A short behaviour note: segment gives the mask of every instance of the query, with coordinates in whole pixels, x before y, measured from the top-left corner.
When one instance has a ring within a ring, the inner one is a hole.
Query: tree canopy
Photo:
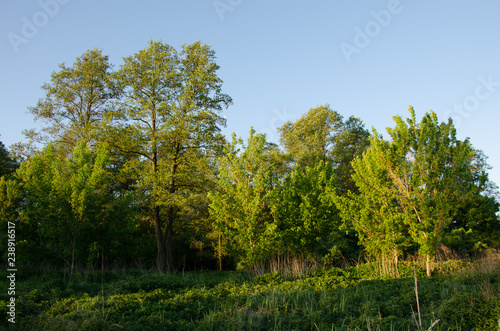
[[[487,179],[485,169],[476,165],[476,154],[468,139],[462,141],[456,138],[456,131],[451,120],[446,123],[439,123],[436,114],[430,111],[418,123],[414,110],[410,107],[410,117],[405,121],[401,116],[395,116],[396,127],[386,129],[392,141],[385,141],[375,130],[369,148],[362,157],[353,160],[354,172],[353,178],[360,191],[359,195],[352,194],[350,198],[337,200],[345,214],[353,217],[353,224],[372,252],[390,253],[397,258],[410,238],[418,247],[419,253],[427,258],[427,272],[430,276],[430,261],[435,255],[438,242],[444,230],[449,227],[459,208],[465,204],[472,197],[485,190]]]
[[[13,159],[10,155],[9,151],[6,149],[4,144],[0,141],[0,177],[7,175],[14,172],[19,165],[16,160]]]
[[[45,95],[28,111],[44,123],[42,130],[24,132],[28,138],[44,146],[26,145],[24,158],[13,157],[0,142],[0,223],[15,222],[21,261],[39,267],[62,268],[72,273],[83,268],[93,268],[100,258],[101,265],[155,268],[159,272],[171,272],[177,269],[224,268],[252,269],[285,256],[303,259],[306,263],[339,264],[369,256],[376,259],[397,263],[399,259],[415,256],[426,262],[428,275],[439,246],[444,245],[462,254],[474,254],[490,248],[500,248],[500,231],[498,187],[488,179],[487,157],[467,139],[459,140],[451,118],[441,123],[434,112],[429,111],[420,120],[410,106],[408,119],[397,115],[385,138],[374,129],[370,134],[359,117],[345,117],[326,104],[312,108],[296,121],[284,123],[280,130],[280,145],[268,142],[266,136],[251,128],[246,143],[234,133],[228,142],[222,132],[227,120],[222,112],[232,104],[232,98],[224,92],[214,49],[199,41],[176,48],[161,41],[150,40],[145,48],[123,59],[123,64],[115,69],[100,49],[87,50],[70,65],[61,64],[42,88]],[[23,144],[16,144],[12,154],[22,152]],[[0,234],[2,243],[8,238]]]

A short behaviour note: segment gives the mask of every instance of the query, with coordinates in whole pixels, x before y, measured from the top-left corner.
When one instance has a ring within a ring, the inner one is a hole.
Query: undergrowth
[[[414,270],[418,280],[419,308],[416,301],[413,263],[406,262],[397,264],[399,279],[380,274],[381,267],[374,262],[343,269],[337,268],[326,269],[318,268],[310,272],[297,274],[280,272],[261,273],[257,276],[251,273],[210,271],[164,274],[134,270],[112,271],[102,273],[104,289],[101,289],[101,274],[89,272],[76,274],[72,277],[59,273],[29,274],[20,270],[16,285],[16,325],[3,318],[0,327],[24,330],[110,330],[117,329],[138,330],[426,330],[433,324],[432,330],[498,330],[500,321],[500,263],[496,258],[474,261],[447,261],[436,264],[433,277],[425,277],[423,268],[419,267]],[[6,316],[6,305],[9,298],[4,290],[0,296],[1,313]],[[2,288],[7,288],[6,275],[2,273]],[[421,327],[417,321],[416,312],[420,308]]]

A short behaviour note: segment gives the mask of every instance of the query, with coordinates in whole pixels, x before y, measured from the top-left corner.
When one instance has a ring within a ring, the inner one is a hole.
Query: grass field
[[[260,330],[427,330],[434,324],[431,330],[500,330],[500,260],[490,257],[474,261],[452,260],[436,264],[433,277],[425,277],[422,267],[415,268],[418,281],[418,305],[416,296],[413,264],[405,261],[398,266],[398,277],[392,276],[377,263],[368,263],[344,269],[339,268],[272,272],[247,273],[230,271],[220,272],[211,271],[183,272],[160,275],[149,271],[131,270],[77,273],[71,277],[67,274],[54,272],[18,271],[16,283],[16,324],[9,323],[6,308],[10,296],[2,289],[0,299],[3,318],[0,328],[30,330]],[[1,288],[8,289],[6,272],[2,272]]]

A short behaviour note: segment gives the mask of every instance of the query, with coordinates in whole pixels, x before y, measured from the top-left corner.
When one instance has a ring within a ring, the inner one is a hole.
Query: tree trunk
[[[164,237],[162,227],[160,208],[157,204],[158,199],[157,180],[156,175],[159,170],[158,167],[158,152],[156,138],[156,119],[157,121],[156,106],[154,102],[153,102],[151,110],[151,135],[152,139],[151,146],[152,144],[151,157],[151,168],[153,175],[152,195],[153,201],[153,216],[157,245],[157,255],[156,268],[159,273],[166,271],[166,260],[167,260],[164,242]]]
[[[175,213],[174,207],[168,207],[167,219],[167,223],[164,240],[165,260],[165,272],[171,272],[174,270],[173,263],[172,249],[173,243],[173,224]]]
[[[155,205],[153,212],[153,216],[154,220],[155,230],[157,245],[157,257],[156,266],[157,272],[161,273],[165,271],[166,261],[167,260],[166,256],[166,252],[164,242],[164,238],[161,226],[160,211],[160,207]]]
[[[173,226],[175,219],[176,214],[176,210],[175,206],[169,206],[168,208],[167,215],[164,246],[165,250],[165,263],[166,271],[170,272],[174,270],[173,261],[172,251],[173,241]],[[171,170],[171,175],[168,186],[168,190],[171,195],[175,194],[176,191],[175,180],[176,171],[178,166],[178,160],[180,153],[180,145],[177,141],[174,146],[174,154],[172,159]]]
[[[394,259],[396,275],[399,279],[400,275],[398,265],[399,260],[398,257],[398,253],[395,249],[394,254]]]
[[[73,238],[72,245],[72,252],[71,261],[70,272],[71,276],[73,276],[74,270],[75,260],[76,242],[76,238]]]
[[[427,276],[430,277],[431,275],[431,264],[430,266],[431,259],[429,253],[426,258],[426,268]]]
[[[222,271],[222,249],[222,239],[220,234],[219,233],[218,240],[218,248],[217,269],[220,271]]]

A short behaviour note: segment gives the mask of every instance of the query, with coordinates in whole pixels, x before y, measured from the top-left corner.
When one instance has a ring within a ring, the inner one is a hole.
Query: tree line
[[[200,42],[182,45],[179,50],[160,41],[150,41],[145,49],[123,59],[123,63],[116,71],[107,56],[97,49],[86,51],[70,66],[62,63],[42,88],[45,94],[28,112],[44,123],[43,130],[23,132],[31,143],[13,145],[10,155],[2,143],[0,150],[0,214],[2,223],[16,222],[17,259],[24,264],[37,267],[64,268],[72,272],[77,268],[95,268],[101,261],[110,266],[155,267],[158,272],[169,272],[181,268],[249,268],[279,256],[292,255],[310,261],[331,265],[367,254],[375,258],[394,261],[415,254],[427,261],[428,271],[440,243],[464,254],[500,247],[498,188],[488,178],[486,156],[467,140],[458,139],[452,121],[440,122],[432,110],[419,121],[410,106],[408,118],[394,116],[395,126],[387,129],[388,140],[374,130],[368,131],[361,120],[353,116],[346,119],[328,105],[313,107],[295,122],[286,122],[279,128],[280,145],[269,142],[251,127],[247,142],[235,135],[228,141],[220,131],[226,124],[221,112],[232,104],[232,98],[223,92],[213,48]],[[0,237],[4,245],[7,239],[5,230]]]

